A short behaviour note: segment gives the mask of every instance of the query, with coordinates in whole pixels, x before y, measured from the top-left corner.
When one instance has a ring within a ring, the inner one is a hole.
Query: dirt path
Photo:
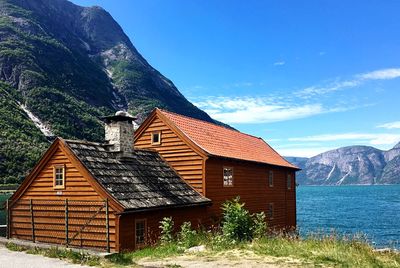
[[[87,266],[83,266],[75,264],[71,264],[61,260],[57,259],[50,258],[39,255],[33,255],[22,252],[11,251],[4,247],[0,245],[0,268],[54,268],[52,267],[61,268],[90,268]]]
[[[192,268],[221,268],[219,267],[226,268],[230,267],[241,268],[254,268],[258,267],[269,268],[294,267],[304,267],[304,264],[297,260],[288,258],[264,257],[259,256],[249,251],[240,251],[232,250],[212,256],[190,255],[186,255],[162,259],[163,260],[142,259],[136,263],[145,267],[171,267],[175,265],[179,267]]]

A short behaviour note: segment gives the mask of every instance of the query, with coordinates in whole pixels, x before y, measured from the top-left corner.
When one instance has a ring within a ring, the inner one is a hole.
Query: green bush
[[[160,240],[162,244],[166,244],[171,243],[174,241],[173,231],[174,227],[174,223],[172,219],[172,217],[165,217],[160,221],[160,225],[159,228],[161,229],[161,233]]]
[[[225,237],[234,241],[245,241],[251,240],[253,235],[252,231],[253,227],[253,221],[249,211],[244,208],[245,203],[240,203],[240,197],[237,197],[232,200],[229,200],[223,203],[222,207],[223,213],[222,228],[222,232]]]
[[[263,212],[259,212],[261,213],[256,213],[252,215],[253,221],[253,237],[256,238],[260,238],[264,237],[267,231],[267,226],[265,213]]]
[[[197,231],[192,229],[191,222],[184,222],[181,226],[180,233],[179,231],[178,238],[178,244],[181,246],[185,248],[189,248],[197,245],[198,240],[197,237]]]

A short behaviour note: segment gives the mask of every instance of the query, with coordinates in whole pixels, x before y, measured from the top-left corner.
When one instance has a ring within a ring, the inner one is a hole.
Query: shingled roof
[[[246,134],[239,131],[197,119],[192,118],[167,111],[159,109],[156,109],[164,116],[189,139],[208,154],[211,155],[230,158],[257,162],[296,169],[300,169],[287,161],[281,156],[261,138]]]
[[[93,176],[107,191],[112,196],[127,210],[147,209],[161,207],[175,207],[206,204],[211,202],[196,191],[190,186],[162,159],[157,152],[141,149],[135,149],[131,157],[120,159],[119,153],[107,151],[107,145],[103,144],[83,141],[65,140],[66,144]]]

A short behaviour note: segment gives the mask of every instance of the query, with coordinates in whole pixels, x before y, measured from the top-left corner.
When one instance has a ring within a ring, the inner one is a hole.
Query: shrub
[[[267,231],[267,226],[265,213],[263,212],[259,212],[261,213],[256,213],[252,215],[253,221],[253,237],[256,238],[260,238],[264,237]]]
[[[240,203],[240,197],[237,197],[232,200],[224,202],[222,206],[223,213],[222,228],[222,232],[225,237],[234,241],[240,241],[251,240],[253,234],[252,233],[253,222],[249,211],[244,208],[245,203]]]
[[[197,245],[197,234],[196,230],[193,230],[191,226],[191,222],[184,222],[181,226],[180,233],[179,231],[178,237],[178,241],[179,245],[185,248],[193,247],[193,246]]]
[[[170,243],[174,241],[173,233],[174,223],[172,219],[172,217],[164,217],[160,222],[160,224],[159,228],[161,229],[161,233],[160,240],[162,244],[166,244]]]

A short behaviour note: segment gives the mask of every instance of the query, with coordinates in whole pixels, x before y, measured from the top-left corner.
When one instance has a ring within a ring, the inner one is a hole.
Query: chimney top
[[[118,111],[114,114],[116,115],[101,117],[105,123],[109,123],[113,121],[115,122],[122,121],[127,121],[130,123],[131,123],[138,118],[134,117],[127,112],[123,111]]]
[[[105,123],[105,142],[112,146],[108,147],[108,151],[119,152],[121,158],[128,158],[132,155],[134,143],[134,129],[133,122],[136,118],[132,116],[128,113],[123,111],[118,111],[114,115],[110,116],[102,117]]]

